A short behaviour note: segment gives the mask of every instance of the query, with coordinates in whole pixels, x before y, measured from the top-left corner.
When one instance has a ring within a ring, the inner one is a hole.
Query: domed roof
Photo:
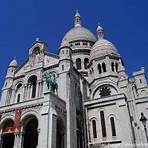
[[[85,40],[95,42],[96,40],[95,36],[92,34],[94,33],[92,33],[87,29],[81,26],[77,26],[79,27],[75,27],[71,29],[71,30],[66,33],[62,41],[66,39],[69,43],[70,42],[78,40]]]
[[[98,27],[97,29],[98,35],[98,39],[94,45],[93,46],[90,53],[90,61],[97,58],[101,56],[108,55],[119,55],[117,50],[115,46],[110,42],[108,40],[104,39],[104,35],[102,27]]]
[[[17,67],[17,63],[16,59],[14,59],[10,62],[9,67]]]
[[[84,27],[81,26],[81,18],[79,12],[78,14],[78,10],[75,15],[75,21],[74,19],[75,25],[75,26],[66,33],[62,41],[63,42],[64,40],[68,40],[66,41],[70,42],[78,40],[85,40],[95,42],[96,40],[96,36],[95,38],[94,34]]]

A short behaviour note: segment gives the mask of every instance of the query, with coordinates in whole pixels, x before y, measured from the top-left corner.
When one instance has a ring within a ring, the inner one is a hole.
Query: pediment
[[[59,59],[58,55],[51,53],[45,53],[43,57],[40,57],[44,59],[42,60],[38,62],[39,61],[33,62],[31,61],[33,60],[28,58],[23,64],[18,67],[15,73],[15,77],[18,77],[25,74],[27,71],[34,70],[40,68],[44,68],[55,65],[59,63]]]

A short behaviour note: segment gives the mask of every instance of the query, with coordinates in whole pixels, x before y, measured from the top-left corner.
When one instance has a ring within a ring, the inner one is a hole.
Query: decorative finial
[[[74,19],[75,23],[74,21],[75,25],[75,27],[77,27],[81,26],[81,17],[77,9],[76,12]]]
[[[97,30],[98,39],[100,39],[104,38],[104,33],[103,29],[100,24],[99,22],[96,32]]]
[[[39,37],[37,37],[36,40],[37,43],[39,41]]]

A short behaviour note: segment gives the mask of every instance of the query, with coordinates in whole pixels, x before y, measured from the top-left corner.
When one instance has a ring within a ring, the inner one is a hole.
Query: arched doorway
[[[2,137],[2,148],[13,148],[14,144],[14,134],[12,133],[8,134],[4,134]]]
[[[59,117],[57,120],[57,128],[56,132],[57,130],[56,137],[56,148],[64,148],[64,126],[63,122]]]
[[[38,131],[37,133],[38,123],[37,118],[35,116],[31,116],[27,118],[26,121],[27,121],[24,126],[24,139],[23,148],[36,148],[38,143]]]
[[[1,144],[2,148],[13,148],[14,144],[14,132],[13,134],[14,127],[13,129],[14,121],[11,119],[7,119],[2,125],[2,143]]]

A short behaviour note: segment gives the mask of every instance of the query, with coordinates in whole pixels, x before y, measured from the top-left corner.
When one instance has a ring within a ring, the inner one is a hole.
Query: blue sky
[[[125,63],[127,72],[131,75],[133,71],[140,69],[141,65],[145,67],[146,71],[148,71],[148,59],[147,61],[148,53],[147,49],[148,39],[147,35],[148,31],[148,10],[147,8],[148,4],[148,0],[101,0],[0,0],[0,52],[1,50],[0,59],[0,73],[1,77],[0,82],[0,89],[2,86],[3,82],[9,62],[15,57],[20,65],[27,58],[28,54],[28,49],[38,36],[42,40],[48,43],[49,51],[56,53],[57,51],[63,36],[73,25],[73,17],[75,13],[76,9],[78,9],[81,15],[82,19],[82,23],[85,27],[90,29],[96,35],[96,28],[98,23],[102,24],[105,31],[106,38],[115,44]]]

